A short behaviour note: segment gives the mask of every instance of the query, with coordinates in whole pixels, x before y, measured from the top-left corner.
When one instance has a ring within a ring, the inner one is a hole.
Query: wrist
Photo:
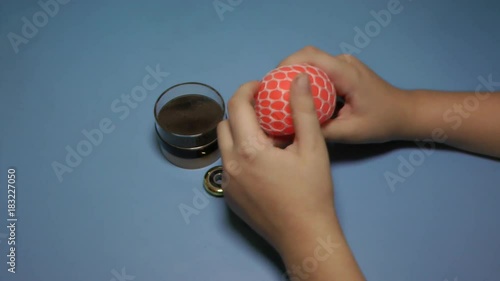
[[[412,141],[418,137],[421,124],[420,119],[418,112],[419,104],[418,94],[414,90],[409,90],[397,89],[397,99],[398,101],[396,105],[400,112],[396,121],[397,123],[395,132],[393,136],[393,140],[399,140]]]
[[[339,224],[336,220],[323,224],[322,227],[309,230],[300,237],[300,240],[288,245],[279,252],[287,269],[287,274],[291,280],[330,280],[334,275],[345,276],[349,276],[342,271],[350,268],[354,268],[356,263],[344,237]],[[357,280],[359,279],[339,278],[347,280]]]
[[[286,264],[301,259],[314,256],[314,252],[318,246],[324,246],[326,242],[329,246],[329,253],[335,247],[332,245],[340,243],[339,239],[344,240],[340,225],[335,215],[331,215],[322,218],[311,220],[306,224],[302,225],[297,225],[296,229],[290,229],[288,235],[284,235],[276,248]]]

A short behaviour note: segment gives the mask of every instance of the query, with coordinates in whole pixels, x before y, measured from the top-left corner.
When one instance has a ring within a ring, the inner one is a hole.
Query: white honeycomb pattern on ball
[[[298,64],[279,67],[266,74],[261,82],[259,89],[255,96],[255,109],[261,128],[268,134],[277,136],[290,135],[294,133],[293,123],[289,101],[289,90],[292,82],[295,76],[300,73],[307,73],[311,84],[311,89],[318,118],[321,124],[326,121],[334,114],[336,94],[333,84],[330,80],[325,72],[314,66],[306,64]]]

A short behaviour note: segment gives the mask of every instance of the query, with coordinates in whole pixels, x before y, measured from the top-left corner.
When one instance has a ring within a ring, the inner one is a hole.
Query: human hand
[[[355,57],[348,55],[333,56],[313,47],[306,47],[282,61],[279,66],[302,63],[307,63],[323,69],[333,82],[338,95],[344,98],[345,104],[336,118],[328,121],[321,127],[325,137],[330,140],[347,143],[359,143],[382,142],[393,140],[404,139],[407,135],[406,130],[410,127],[409,123],[414,112],[413,104],[406,92],[391,85],[385,81]]]
[[[307,76],[302,73],[293,81],[290,98],[293,118],[296,132],[294,142],[284,149],[275,147],[272,139],[265,134],[260,127],[253,106],[254,95],[258,90],[258,82],[252,82],[242,85],[228,104],[229,119],[220,123],[218,127],[218,140],[224,168],[224,178],[223,182],[224,196],[230,208],[282,254],[288,249],[293,248],[309,238],[314,241],[321,231],[325,232],[332,223],[336,221],[333,204],[333,187],[327,149],[316,114]]]

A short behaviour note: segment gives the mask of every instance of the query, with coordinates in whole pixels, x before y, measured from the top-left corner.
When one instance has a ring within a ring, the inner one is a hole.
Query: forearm
[[[407,91],[409,111],[411,115],[403,131],[406,140],[431,140],[469,151],[496,157],[500,157],[500,92],[484,92],[480,93],[468,92],[446,92],[421,90]]]
[[[337,219],[335,219],[326,224],[323,224],[313,230],[307,230],[299,235],[295,235],[297,241],[291,241],[279,251],[287,268],[290,280],[300,280],[321,281],[326,280],[330,281],[341,280],[357,281],[361,280],[365,280],[345,239]]]

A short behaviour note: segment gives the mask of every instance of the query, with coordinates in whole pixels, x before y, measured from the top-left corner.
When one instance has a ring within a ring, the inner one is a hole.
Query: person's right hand
[[[382,142],[399,139],[404,139],[406,133],[404,128],[408,128],[414,109],[408,93],[391,85],[385,81],[355,57],[348,55],[333,56],[313,47],[306,47],[282,61],[279,66],[294,64],[305,63],[318,67],[325,71],[333,83],[338,95],[344,98],[345,104],[335,119],[330,120],[322,126],[324,136],[330,140],[346,143],[359,143]]]
[[[328,231],[336,221],[333,203],[333,190],[331,174],[326,146],[317,118],[308,80],[306,75],[298,76],[293,82],[290,96],[292,112],[296,130],[294,142],[284,149],[274,147],[272,140],[260,127],[253,107],[254,97],[260,83],[252,82],[242,85],[228,103],[229,119],[218,124],[218,140],[224,168],[224,179],[222,184],[225,199],[232,210],[262,236],[282,254],[292,248],[297,248],[297,243],[305,243],[308,238],[314,243],[319,230]]]
[[[344,237],[334,208],[332,176],[325,141],[322,135],[307,75],[296,75],[292,83],[290,97],[292,116],[296,132],[292,144],[283,149],[275,147],[273,139],[260,128],[254,108],[254,96],[258,89],[259,83],[255,81],[242,85],[228,103],[229,119],[218,124],[218,141],[224,169],[222,186],[224,191],[224,198],[231,210],[268,241],[281,256],[287,268],[290,280],[365,280]],[[311,262],[314,266],[314,271],[305,269]]]

